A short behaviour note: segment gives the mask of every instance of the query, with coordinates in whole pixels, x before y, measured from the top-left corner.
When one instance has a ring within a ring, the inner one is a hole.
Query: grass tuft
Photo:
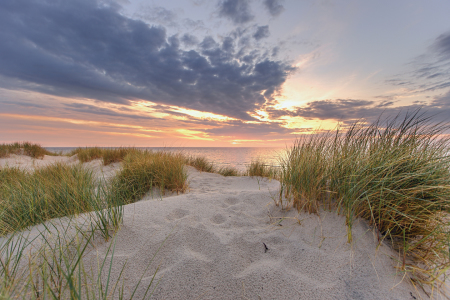
[[[34,144],[27,142],[18,142],[10,144],[0,144],[0,158],[8,157],[12,154],[29,156],[33,158],[41,158],[45,155],[57,155],[57,154],[49,151],[42,147],[38,144]]]
[[[448,215],[450,208],[450,155],[449,139],[442,135],[449,127],[444,124],[431,125],[431,120],[418,111],[408,114],[402,119],[398,116],[383,123],[379,120],[368,125],[360,121],[351,125],[344,134],[339,127],[333,132],[314,135],[304,139],[297,140],[294,146],[287,151],[287,155],[282,161],[280,202],[283,194],[300,210],[305,210],[312,213],[318,213],[320,205],[334,202],[339,212],[345,215],[348,228],[348,242],[352,241],[352,225],[355,218],[360,217],[369,221],[381,238],[387,238],[402,255],[402,271],[408,272],[412,279],[424,283],[436,284],[441,282],[441,274],[450,267],[450,236],[448,230],[450,223]]]
[[[240,175],[239,171],[235,168],[231,166],[225,166],[227,167],[222,167],[216,172],[219,174],[223,176],[240,176]]]
[[[186,184],[187,174],[184,168],[185,161],[185,157],[180,154],[165,152],[140,151],[133,152],[126,156],[123,162],[123,168],[112,181],[111,193],[111,197],[116,197],[123,199],[123,203],[131,203],[138,200],[154,187],[158,187],[163,195],[166,190],[177,193],[186,191],[187,186]]]
[[[279,175],[279,168],[276,167],[272,165],[268,165],[268,164],[259,159],[255,159],[257,160],[252,160],[250,165],[247,166],[246,174],[249,176],[264,177],[272,179],[277,179]]]
[[[186,158],[186,164],[192,166],[198,170],[202,172],[207,172],[212,173],[216,172],[216,169],[213,163],[209,161],[206,157],[191,157],[193,156]]]
[[[77,156],[80,162],[88,162],[97,159],[103,158],[103,154],[104,150],[102,148],[96,147],[87,147],[83,148],[79,147],[69,153],[68,156],[78,155]]]
[[[93,191],[96,187],[92,176],[92,172],[87,170],[80,165],[67,165],[59,163],[37,170],[32,173],[16,168],[6,168],[0,169],[0,197],[2,200],[0,203],[0,235],[33,225],[35,225],[54,218],[77,214],[91,210],[91,204],[94,200],[95,195]]]

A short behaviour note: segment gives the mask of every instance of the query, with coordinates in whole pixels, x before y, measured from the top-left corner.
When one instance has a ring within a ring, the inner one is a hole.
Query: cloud
[[[411,92],[418,93],[423,93],[441,90],[450,87],[450,82],[448,74],[450,74],[450,31],[437,37],[425,53],[417,57],[409,63],[411,70],[403,73],[387,80],[386,83],[402,87]]]
[[[258,25],[257,30],[253,36],[256,40],[261,40],[261,39],[269,37],[270,33],[269,32],[269,26],[265,25],[267,26],[259,26]]]
[[[278,123],[244,123],[240,120],[227,122],[224,126],[217,126],[213,128],[201,130],[214,136],[224,136],[233,137],[238,136],[247,138],[252,139],[263,136],[267,138],[272,135],[275,138],[279,139],[288,138],[292,138],[292,133],[296,130],[283,127]]]
[[[276,16],[280,15],[284,10],[284,6],[280,3],[283,1],[279,0],[264,0],[263,3],[265,7],[271,15],[275,17]]]
[[[187,46],[194,46],[198,44],[199,42],[197,38],[197,37],[194,36],[186,33],[180,38],[181,42],[182,42]]]
[[[431,117],[432,123],[445,122],[450,122],[450,91],[445,94],[436,97],[430,102],[415,102],[410,105],[398,106],[394,106],[394,102],[390,101],[375,101],[355,99],[332,99],[316,101],[312,101],[301,107],[292,108],[291,110],[279,110],[271,108],[265,109],[272,120],[283,120],[283,117],[299,117],[307,119],[329,120],[340,121],[345,124],[349,124],[357,120],[364,119],[370,122],[382,117],[384,119],[394,117],[398,115],[403,116],[408,113],[418,110],[426,116]]]
[[[447,32],[447,33],[440,35],[435,41],[432,47],[433,47],[436,52],[445,60],[450,59],[450,32]]]
[[[0,50],[0,87],[18,90],[27,90],[66,97],[85,98],[125,104],[130,100],[141,99],[163,104],[174,105],[248,120],[252,119],[247,112],[251,112],[273,98],[294,68],[284,61],[273,60],[270,55],[248,49],[249,44],[239,45],[245,37],[232,35],[221,41],[217,41],[212,37],[206,37],[200,43],[191,35],[168,36],[164,27],[148,25],[142,21],[129,18],[120,13],[120,6],[89,0],[58,1],[46,0],[2,0],[0,4]],[[191,50],[182,49],[181,43],[195,48]]]
[[[93,105],[77,103],[69,103],[64,105],[65,109],[72,111],[79,112],[85,114],[91,114],[104,116],[121,117],[121,118],[138,119],[151,120],[155,118],[149,116],[145,116],[139,115],[132,111],[121,108],[123,109],[121,110],[129,113],[120,113],[107,108],[103,108]]]
[[[174,11],[166,9],[166,8],[158,6],[154,6],[152,7],[141,7],[140,11],[135,15],[138,17],[145,20],[158,24],[170,27],[178,27],[177,20],[177,15]]]
[[[236,24],[243,24],[252,21],[254,18],[250,10],[249,4],[249,0],[224,0],[219,2],[219,16],[227,18]]]
[[[352,99],[336,99],[330,100],[314,101],[310,102],[304,107],[299,108],[293,112],[292,116],[298,116],[309,119],[315,118],[323,120],[329,119],[340,120],[353,120],[363,118],[370,118],[379,116],[383,112],[384,108],[377,105],[375,101]]]

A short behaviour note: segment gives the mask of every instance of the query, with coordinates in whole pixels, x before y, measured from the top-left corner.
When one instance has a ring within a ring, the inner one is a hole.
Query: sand
[[[426,297],[400,274],[396,274],[395,261],[397,254],[384,244],[379,245],[370,227],[363,221],[357,221],[353,228],[354,243],[347,244],[345,219],[334,212],[322,211],[317,215],[298,213],[295,209],[283,210],[275,204],[279,190],[279,182],[260,178],[240,177],[224,177],[218,174],[202,173],[188,166],[190,190],[184,194],[165,197],[148,195],[141,201],[125,206],[124,223],[114,239],[115,251],[111,277],[116,279],[125,263],[124,277],[126,290],[125,299],[129,297],[130,290],[144,274],[136,294],[136,299],[141,299],[154,272],[159,268],[155,280],[159,282],[151,299],[418,299]],[[73,162],[73,158],[46,157],[40,162],[31,162],[25,157],[15,157],[0,160],[1,165],[35,166],[57,161]],[[105,256],[110,242],[100,242],[87,254],[86,261],[94,261]],[[95,168],[98,176],[111,176],[120,165],[102,167],[100,161],[93,161],[90,166]],[[149,262],[163,242],[163,246],[148,269]]]

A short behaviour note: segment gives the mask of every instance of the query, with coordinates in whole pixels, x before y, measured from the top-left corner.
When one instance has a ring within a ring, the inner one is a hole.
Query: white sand
[[[217,174],[201,173],[188,166],[190,191],[185,194],[162,198],[148,197],[139,202],[125,206],[124,224],[117,234],[112,274],[113,279],[117,277],[123,265],[127,264],[124,274],[127,290],[138,282],[154,254],[167,237],[165,244],[144,276],[136,294],[136,299],[141,299],[154,272],[159,267],[156,279],[160,281],[153,295],[153,299],[414,299],[420,295],[409,282],[396,273],[394,260],[389,257],[397,255],[383,244],[377,249],[377,241],[369,227],[362,221],[356,223],[353,228],[354,244],[347,244],[345,219],[333,212],[321,211],[320,216],[303,213],[298,214],[296,210],[284,211],[274,205],[273,199],[277,197],[280,182],[246,177],[224,177]],[[102,242],[86,258],[104,257],[109,243]],[[94,167],[100,168],[100,163],[93,162]],[[113,170],[107,169],[108,177]],[[28,158],[13,157],[19,160]]]

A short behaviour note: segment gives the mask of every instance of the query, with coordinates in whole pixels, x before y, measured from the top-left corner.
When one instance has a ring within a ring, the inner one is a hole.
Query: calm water
[[[181,152],[187,155],[200,156],[206,157],[220,167],[230,165],[241,171],[245,170],[246,166],[250,164],[253,159],[260,159],[269,164],[279,165],[278,158],[285,152],[285,148],[241,147],[175,147],[171,148],[153,147],[137,147],[140,149],[147,149],[156,151],[163,150],[177,152]],[[48,150],[56,152],[67,153],[77,148],[74,147],[47,147]]]

